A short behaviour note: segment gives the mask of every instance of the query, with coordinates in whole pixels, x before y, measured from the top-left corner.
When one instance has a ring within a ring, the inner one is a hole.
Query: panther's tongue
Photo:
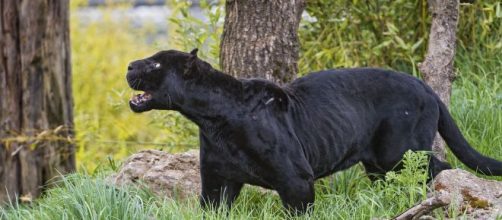
[[[150,93],[146,92],[142,93],[144,94],[138,94],[133,96],[130,101],[131,101],[131,103],[135,105],[139,105],[143,104],[148,101],[151,100],[152,97]]]

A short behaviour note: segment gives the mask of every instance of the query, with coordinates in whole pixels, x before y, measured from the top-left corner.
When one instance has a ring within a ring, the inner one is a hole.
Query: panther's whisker
[[[141,84],[143,81],[142,79],[137,80],[140,81],[138,83],[138,87],[136,88],[140,88]]]
[[[137,82],[138,84],[139,79],[134,79],[134,80],[131,84],[132,88],[136,88],[137,86]]]
[[[172,105],[172,100],[170,94],[167,94],[168,100],[168,107],[171,107]]]
[[[141,79],[135,79],[132,84],[133,89],[134,88],[138,88],[139,85],[138,84],[140,80]]]

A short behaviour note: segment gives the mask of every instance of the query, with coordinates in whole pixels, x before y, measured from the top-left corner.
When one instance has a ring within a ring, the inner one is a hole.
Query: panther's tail
[[[461,133],[459,129],[455,123],[448,110],[444,103],[437,97],[440,113],[438,125],[438,130],[442,137],[446,142],[449,147],[458,159],[470,168],[478,172],[482,173],[486,175],[497,176],[502,176],[502,162],[496,160],[482,155],[470,146]]]

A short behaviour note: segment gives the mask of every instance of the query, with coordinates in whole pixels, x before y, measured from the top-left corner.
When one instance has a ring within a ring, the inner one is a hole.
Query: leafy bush
[[[308,3],[306,11],[314,18],[312,22],[304,21],[300,30],[300,36],[302,48],[302,53],[300,61],[301,72],[310,72],[310,70],[342,67],[367,66],[393,67],[413,73],[413,65],[422,58],[426,48],[425,41],[429,30],[427,9],[423,0],[406,1],[402,0],[394,1],[389,0],[383,1],[333,0],[316,0]]]
[[[306,10],[311,18],[303,21],[299,32],[302,46],[299,65],[302,73],[331,68],[361,66],[374,66],[391,68],[418,76],[416,65],[424,58],[426,50],[430,26],[430,17],[427,7],[427,0],[414,0],[410,1],[402,0],[369,1],[351,0],[314,0],[308,2]],[[466,48],[476,50],[498,50],[502,49],[500,38],[502,31],[502,15],[500,2],[493,0],[488,1],[477,1],[473,4],[461,4],[460,9],[460,15],[457,35],[459,44]]]

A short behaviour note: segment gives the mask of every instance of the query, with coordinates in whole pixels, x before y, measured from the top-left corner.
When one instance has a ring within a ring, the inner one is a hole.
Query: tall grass
[[[458,76],[453,86],[452,99],[450,110],[457,124],[460,128],[463,134],[473,147],[484,154],[502,161],[502,50],[469,50],[460,46],[455,63],[457,70]],[[449,158],[453,165],[465,168],[465,166],[452,157],[451,153]],[[498,180],[502,180],[499,176]]]

